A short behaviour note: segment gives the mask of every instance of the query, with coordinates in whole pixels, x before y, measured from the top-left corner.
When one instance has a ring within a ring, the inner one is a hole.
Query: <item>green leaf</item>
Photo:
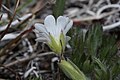
[[[86,58],[85,59],[84,48],[85,47],[84,40],[84,34],[82,30],[78,27],[73,27],[75,28],[71,29],[70,33],[71,31],[71,35],[69,36],[72,36],[70,42],[70,44],[72,48],[72,53],[71,58],[74,63],[79,67],[82,66],[83,63]]]
[[[110,69],[112,76],[113,79],[117,78],[114,76],[118,76],[120,73],[120,63],[116,63],[118,64],[114,64],[112,68]]]
[[[108,61],[111,62],[108,60],[112,60],[112,58],[116,55],[117,47],[115,41],[116,43],[115,38],[114,36],[103,36],[102,42],[103,42],[100,49],[99,50],[99,54],[98,55],[100,59],[100,60],[104,61]]]
[[[102,71],[100,69],[96,69],[95,67],[95,69],[96,75],[95,73],[96,80],[98,80],[103,79],[101,77]]]
[[[85,37],[87,50],[90,55],[95,56],[96,56],[97,49],[99,48],[102,42],[102,32],[103,34],[102,26],[99,25],[101,24],[96,23],[95,25],[91,27],[89,31],[87,33]]]
[[[105,73],[106,73],[106,69],[104,64],[98,59],[95,57],[93,58],[94,60]]]
[[[56,0],[56,4],[54,6],[53,10],[53,14],[55,17],[56,18],[61,15],[63,15],[65,3],[66,0]]]
[[[107,35],[103,33],[102,28],[99,24],[97,24],[93,26],[95,27],[90,27],[90,28],[85,35],[85,39],[81,36],[84,36],[84,34],[79,33],[82,31],[77,27],[73,27],[75,28],[71,29],[71,34],[72,38],[70,42],[71,44],[72,49],[72,53],[71,58],[74,63],[87,75],[85,76],[92,78],[90,79],[101,80],[115,80],[118,75],[120,72],[120,58],[117,54],[116,40],[114,35]],[[94,78],[93,76],[94,74]]]
[[[92,69],[93,69],[93,64],[89,61],[91,60],[86,60],[83,64],[82,68],[85,73],[91,73]]]

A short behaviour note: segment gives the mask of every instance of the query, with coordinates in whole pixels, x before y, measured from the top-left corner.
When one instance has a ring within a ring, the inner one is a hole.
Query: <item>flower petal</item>
[[[35,29],[39,31],[39,32],[43,32],[47,34],[48,34],[48,33],[44,25],[39,23],[36,23],[35,25]]]
[[[64,34],[65,34],[69,31],[73,24],[73,21],[71,19],[70,21],[67,25],[64,30]]]
[[[55,18],[51,15],[49,15],[45,18],[44,23],[44,24],[48,32],[54,31],[52,30],[56,27],[55,24]]]
[[[49,37],[49,36],[44,33],[39,33],[37,37],[38,38],[46,38],[46,39],[49,43],[51,41]]]
[[[59,27],[63,30],[68,23],[69,22],[69,18],[68,17],[60,16],[57,18],[57,27]]]

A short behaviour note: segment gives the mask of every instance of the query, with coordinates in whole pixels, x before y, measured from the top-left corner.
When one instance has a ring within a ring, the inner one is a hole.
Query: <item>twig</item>
[[[97,20],[101,19],[105,17],[113,14],[120,11],[120,10],[115,10],[113,11],[112,11],[108,13],[104,13],[98,16],[94,15],[96,16],[91,16],[78,18],[73,19],[73,21],[81,21],[79,22],[84,21],[86,21]]]
[[[103,31],[109,30],[114,28],[120,26],[119,14],[118,16],[120,9],[120,4],[119,6],[120,1],[116,4],[111,4],[110,0],[100,0],[96,2],[98,3],[94,3],[95,1],[96,0],[92,1],[94,0],[89,0],[87,5],[85,4],[86,5],[81,7],[83,7],[82,10],[83,11],[82,14],[80,10],[76,10],[80,12],[78,15],[77,12],[74,14],[77,14],[71,17],[75,17],[77,15],[78,16],[79,15],[80,16],[79,18],[75,18],[73,19],[74,23],[80,24],[82,21],[86,21],[97,20],[104,18],[107,20],[103,23],[104,27],[103,25]],[[111,9],[111,11],[105,12],[103,11],[108,9]],[[109,25],[105,25],[105,24],[107,23],[112,23]],[[83,12],[84,13],[84,17],[80,17],[83,16]],[[105,3],[106,1],[107,5],[103,3]],[[84,5],[84,3],[80,3],[83,5]],[[91,9],[94,8],[95,8],[95,10]],[[90,15],[92,16],[89,16]],[[116,22],[117,21],[119,22]]]
[[[4,32],[1,34],[0,39],[1,40],[7,32],[14,18],[16,14],[16,11],[18,7],[20,0],[17,0],[17,2],[14,12],[13,16],[8,25]]]
[[[23,35],[28,33],[32,31],[34,28],[34,26],[33,26],[29,29],[24,31],[14,39],[10,42],[9,42],[7,46],[4,47],[6,48],[2,48],[4,49],[0,51],[0,57],[9,53],[7,52],[10,51],[6,49],[12,48],[13,43],[17,43],[22,37]],[[6,52],[6,50],[7,50],[7,51]]]
[[[14,15],[14,13],[4,5],[2,5],[2,7],[13,15]],[[19,20],[20,22],[19,17],[17,14],[15,15],[18,20]]]
[[[1,65],[0,66],[1,67],[2,67],[10,71],[11,72],[16,76],[16,80],[21,80],[21,79],[16,72],[12,69],[8,67]]]
[[[29,50],[28,51],[32,53],[34,51],[32,46],[30,42],[26,37],[25,40],[27,42]]]
[[[28,57],[17,60],[9,63],[10,64],[6,64],[3,66],[8,67],[9,67],[18,63],[22,63],[23,62],[28,61],[37,57],[41,57],[47,55],[54,54],[54,52],[47,52],[45,53],[41,53],[39,54],[35,53]]]
[[[21,21],[16,20],[11,23],[10,27],[14,26],[18,24],[22,24],[29,20],[32,16],[38,14],[36,13],[40,13],[38,12],[43,9],[48,2],[45,2],[41,7],[41,9],[40,7],[38,11],[37,9],[37,11],[33,13],[29,13],[18,19]],[[0,29],[0,31],[4,31],[7,27],[9,25],[4,25],[6,26],[1,26]]]
[[[96,14],[92,11],[88,10],[87,11],[88,15],[89,14],[93,16],[82,17],[77,19],[74,19],[74,21],[87,21],[99,19],[103,18],[107,16],[111,15],[120,11],[120,7],[120,5],[116,5],[112,4],[113,5],[108,5],[104,6],[98,10]],[[118,10],[115,10],[110,12],[104,13],[100,13],[104,10],[108,8],[119,8]]]
[[[32,67],[27,71],[25,72],[24,77],[24,78],[28,77],[29,74],[35,69],[36,69],[36,67]]]
[[[119,8],[120,10],[120,5],[114,4],[110,4],[112,5],[108,5],[104,6],[97,11],[96,16],[99,16],[103,10],[110,8]]]
[[[12,22],[10,27],[13,26],[14,26],[20,23],[21,20],[22,21],[24,21],[32,16],[32,14],[30,13],[28,14],[27,14],[20,18],[19,19],[20,21],[19,21],[17,20],[16,20]],[[1,26],[0,29],[0,31],[4,31],[7,27],[9,25],[4,25],[6,26]]]
[[[104,1],[105,3],[105,0],[100,0],[96,3],[98,4],[95,4],[95,7],[99,7]]]

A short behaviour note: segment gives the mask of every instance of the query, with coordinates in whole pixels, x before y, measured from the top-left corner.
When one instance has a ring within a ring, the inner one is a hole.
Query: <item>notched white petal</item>
[[[53,28],[54,30],[55,24],[55,18],[51,15],[50,15],[46,17],[44,21],[44,24],[46,28],[48,31],[49,33]]]
[[[69,18],[68,17],[60,16],[57,18],[57,27],[61,27],[61,29],[64,29],[67,24],[68,24]]]
[[[39,31],[39,32],[43,32],[47,34],[48,34],[48,33],[44,25],[39,23],[36,23],[35,25],[35,29]]]
[[[71,19],[70,21],[66,26],[64,30],[64,34],[65,34],[69,31],[73,24],[73,21]]]

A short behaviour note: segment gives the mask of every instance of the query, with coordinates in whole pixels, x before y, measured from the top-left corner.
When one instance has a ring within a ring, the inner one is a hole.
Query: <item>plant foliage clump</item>
[[[117,48],[116,43],[115,36],[105,35],[103,32],[102,28],[99,24],[95,24],[94,26],[89,29],[86,33],[83,33],[83,30],[82,30],[77,27],[72,30],[71,31],[70,33],[72,37],[71,43],[72,49],[73,49],[71,58],[76,65],[87,75],[88,79],[93,80],[117,80],[118,76],[120,72],[120,57],[118,56],[117,55]]]

